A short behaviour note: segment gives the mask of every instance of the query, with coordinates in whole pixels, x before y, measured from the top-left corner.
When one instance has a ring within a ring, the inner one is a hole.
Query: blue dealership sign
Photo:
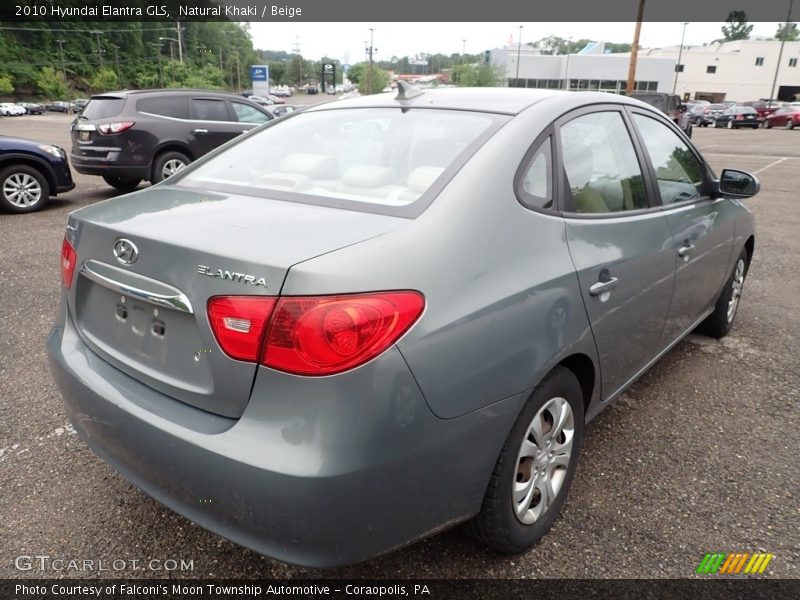
[[[268,65],[252,65],[251,68],[251,79],[253,82],[258,81],[268,81]]]

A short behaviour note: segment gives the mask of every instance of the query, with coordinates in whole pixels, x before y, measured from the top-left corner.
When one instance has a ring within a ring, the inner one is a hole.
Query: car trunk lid
[[[259,198],[187,190],[164,185],[104,202],[102,208],[89,207],[71,215],[78,269],[67,298],[80,335],[96,354],[132,377],[175,399],[216,414],[237,418],[247,404],[257,365],[232,358],[222,352],[209,325],[207,302],[213,296],[254,295],[278,296],[288,270],[294,264],[385,233],[408,222],[403,218]]]

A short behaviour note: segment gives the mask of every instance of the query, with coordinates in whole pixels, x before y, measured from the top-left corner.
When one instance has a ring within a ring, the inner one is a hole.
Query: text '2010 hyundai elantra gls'
[[[504,89],[414,90],[402,84],[399,92],[320,105],[245,134],[157,186],[72,212],[62,248],[63,301],[48,343],[51,366],[75,429],[97,454],[143,491],[204,527],[264,554],[304,566],[331,566],[360,561],[465,521],[476,538],[505,553],[526,551],[548,531],[562,507],[575,472],[585,424],[695,327],[720,338],[732,327],[754,245],[754,219],[739,199],[757,194],[759,182],[746,172],[726,169],[718,178],[689,140],[665,116],[641,102],[607,94]]]

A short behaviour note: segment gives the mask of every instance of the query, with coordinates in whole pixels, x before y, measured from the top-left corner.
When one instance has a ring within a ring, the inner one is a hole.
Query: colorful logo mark
[[[764,553],[707,553],[697,568],[695,573],[702,574],[763,574],[767,566],[774,556],[774,554]]]

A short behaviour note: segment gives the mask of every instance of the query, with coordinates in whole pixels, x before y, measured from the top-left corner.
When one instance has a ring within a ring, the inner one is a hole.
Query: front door
[[[726,278],[734,234],[733,221],[723,210],[726,205],[723,199],[711,199],[705,169],[698,155],[681,137],[665,124],[645,114],[633,113],[633,119],[652,167],[653,180],[658,183],[655,193],[658,202],[662,205],[672,233],[672,250],[676,264],[675,289],[662,341],[663,346],[668,345],[694,325],[707,309],[711,308]]]
[[[192,97],[190,101],[190,110],[191,128],[190,147],[194,157],[198,158],[237,136],[242,132],[242,124],[234,120],[224,99]]]
[[[607,399],[637,375],[655,356],[671,301],[675,264],[672,249],[671,233],[665,216],[659,208],[651,205],[642,167],[629,131],[630,123],[622,111],[617,109],[596,109],[561,123],[559,129],[560,149],[566,183],[561,201],[566,217],[566,235],[572,259],[576,269],[586,310],[590,321],[600,360],[603,399]]]

